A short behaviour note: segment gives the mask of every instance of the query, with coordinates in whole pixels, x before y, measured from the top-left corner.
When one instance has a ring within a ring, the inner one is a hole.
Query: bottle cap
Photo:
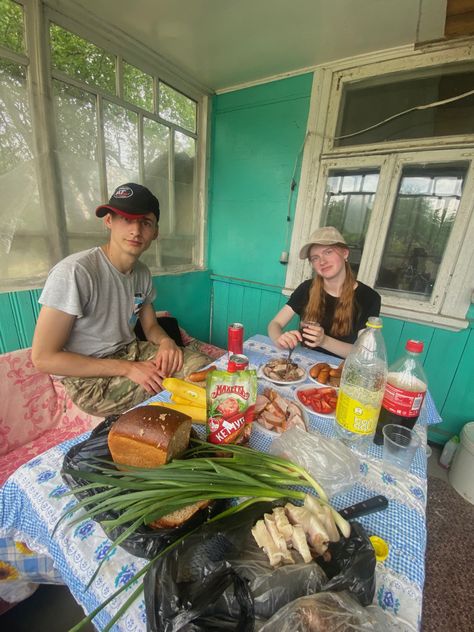
[[[422,341],[412,340],[408,340],[405,347],[407,351],[418,353],[422,352],[424,347],[424,343]]]
[[[381,538],[377,536],[370,536],[370,540],[375,551],[376,559],[377,562],[383,562],[388,556],[389,551],[389,547],[387,542]]]
[[[366,327],[370,327],[376,329],[381,329],[382,327],[382,322],[381,318],[377,317],[369,317],[368,321],[366,323]]]

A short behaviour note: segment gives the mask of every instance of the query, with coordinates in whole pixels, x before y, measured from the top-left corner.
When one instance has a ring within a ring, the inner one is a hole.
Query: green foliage
[[[123,93],[124,99],[146,110],[154,112],[153,86],[153,79],[152,77],[126,62],[123,62]]]
[[[160,82],[159,87],[159,113],[163,118],[184,128],[194,132],[196,129],[196,103],[184,95],[178,92],[166,84]]]
[[[86,83],[97,86],[112,94],[115,94],[115,56],[106,52],[93,44],[55,24],[51,24],[50,29],[51,55],[53,66],[59,70]]]
[[[11,0],[0,0],[0,43],[18,53],[24,52],[25,48],[24,37],[23,8],[15,2]]]

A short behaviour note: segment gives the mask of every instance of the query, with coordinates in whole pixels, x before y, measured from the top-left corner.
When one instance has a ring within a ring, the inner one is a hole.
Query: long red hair
[[[355,306],[354,298],[355,294],[354,290],[356,283],[356,279],[348,262],[346,260],[345,265],[345,278],[340,296],[335,309],[333,321],[330,329],[328,333],[333,336],[346,336],[352,331]],[[318,322],[322,322],[325,312],[325,294],[323,280],[318,274],[314,279],[310,288],[309,299],[304,312],[303,320],[309,320]]]

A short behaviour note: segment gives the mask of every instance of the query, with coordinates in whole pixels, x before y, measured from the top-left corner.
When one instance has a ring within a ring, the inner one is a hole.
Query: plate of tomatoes
[[[319,387],[321,388],[302,386],[295,390],[296,399],[303,407],[311,413],[330,418],[334,418],[337,402],[337,392],[335,388],[331,387]]]

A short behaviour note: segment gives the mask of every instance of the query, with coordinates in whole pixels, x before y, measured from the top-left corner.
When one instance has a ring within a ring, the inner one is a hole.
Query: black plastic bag
[[[271,512],[276,503],[258,503],[229,518],[204,525],[195,533],[191,534],[171,552],[155,562],[145,577],[145,597],[149,632],[202,632],[213,630],[228,630],[249,631],[257,629],[282,607],[299,597],[325,590],[349,590],[360,601],[371,603],[375,590],[375,557],[372,545],[361,526],[353,523],[352,536],[336,548],[334,562],[327,566],[328,577],[318,563],[287,565],[275,569],[270,566],[266,555],[256,544],[251,533],[252,526],[267,512]]]
[[[64,458],[61,474],[63,479],[79,500],[90,497],[98,493],[102,489],[76,491],[78,487],[88,484],[86,480],[75,477],[64,471],[68,469],[77,471],[81,470],[92,471],[90,467],[93,458],[97,458],[109,460],[113,464],[107,441],[109,430],[119,415],[113,415],[108,417],[95,428],[87,439],[71,448],[67,453]],[[197,526],[216,513],[223,510],[225,503],[217,502],[198,512],[182,525],[172,529],[153,529],[144,525],[139,527],[119,545],[127,551],[135,556],[151,559],[172,542]],[[126,529],[126,525],[106,530],[107,536],[113,541]],[[106,511],[97,516],[97,522],[118,518],[118,513],[114,511]]]

